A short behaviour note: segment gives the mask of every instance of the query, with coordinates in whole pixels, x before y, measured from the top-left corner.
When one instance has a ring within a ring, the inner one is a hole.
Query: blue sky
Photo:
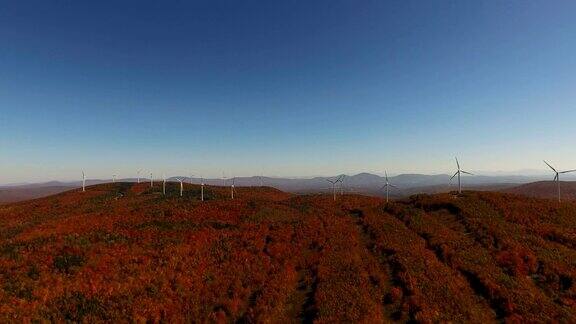
[[[451,173],[454,154],[471,170],[489,172],[544,168],[541,160],[545,157],[563,169],[576,166],[576,1],[150,1],[85,1],[18,1],[3,5],[0,19],[0,183],[76,178],[83,168],[92,178],[107,178],[114,172],[122,177],[134,176],[137,169],[169,174],[191,173],[206,176],[266,174],[272,176],[304,176],[363,172],[391,172]]]

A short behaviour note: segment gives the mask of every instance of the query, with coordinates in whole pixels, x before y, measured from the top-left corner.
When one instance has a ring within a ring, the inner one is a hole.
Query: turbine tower
[[[457,170],[455,174],[452,176],[450,180],[451,180],[455,177],[458,176],[458,193],[460,194],[462,193],[461,180],[461,175],[462,173],[470,175],[474,175],[472,173],[462,170],[461,170],[458,159],[456,158],[455,158],[457,166]]]
[[[235,187],[235,177],[232,178],[231,191],[231,197],[232,201],[234,199]]]
[[[343,177],[342,175],[335,179],[327,179],[325,180],[332,184],[333,200],[336,201],[336,184],[342,181]]]
[[[150,176],[150,186],[153,187],[153,174],[151,171]]]
[[[180,197],[184,196],[183,195],[183,181],[186,179],[184,178],[176,178],[176,180],[180,182]]]
[[[82,171],[82,191],[85,192],[85,185],[86,179],[84,171]]]
[[[389,201],[389,190],[390,186],[392,188],[398,189],[399,188],[394,185],[392,185],[389,181],[389,179],[387,175],[387,171],[385,171],[385,185],[380,189],[386,189],[386,203],[390,202]]]
[[[552,181],[556,181],[557,185],[558,202],[562,201],[561,200],[560,184],[559,175],[562,174],[574,172],[576,171],[576,169],[564,171],[558,171],[547,162],[544,159],[544,162],[555,174],[554,180]]]
[[[138,170],[137,173],[137,183],[140,183],[140,176],[141,170]]]
[[[340,195],[343,196],[344,192],[344,186],[343,182],[345,178],[345,176],[342,176],[342,178],[340,182]]]
[[[201,201],[204,201],[204,178],[201,178]]]
[[[166,177],[164,173],[163,176],[163,195],[166,195]]]

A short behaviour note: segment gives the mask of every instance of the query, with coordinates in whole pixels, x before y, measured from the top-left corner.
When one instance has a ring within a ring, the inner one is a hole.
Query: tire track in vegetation
[[[576,220],[571,211],[574,206],[573,202],[564,202],[559,204],[555,201],[544,200],[533,198],[528,200],[524,197],[512,195],[497,195],[493,193],[474,194],[474,198],[480,200],[485,204],[489,206],[507,222],[520,225],[531,234],[542,238],[548,241],[561,244],[571,249],[576,249],[576,233],[566,230],[576,227]]]
[[[503,238],[495,236],[491,233],[485,222],[474,224],[471,219],[460,214],[455,206],[423,206],[417,202],[419,209],[409,206],[399,206],[389,207],[385,210],[394,215],[422,237],[441,260],[464,275],[475,290],[489,300],[498,313],[505,316],[508,320],[525,318],[535,319],[541,321],[573,320],[574,316],[566,309],[558,305],[545,294],[531,279],[524,276],[515,275],[501,265],[493,256],[503,244]],[[474,215],[483,215],[479,211]],[[554,310],[551,314],[545,310]]]
[[[297,275],[297,281],[290,296],[288,297],[286,311],[288,320],[293,323],[305,323],[310,324],[314,322],[318,315],[318,311],[315,298],[318,285],[317,264],[316,260],[319,252],[319,247],[317,243],[313,242],[306,247],[305,255],[309,258],[303,258],[300,265],[296,267]]]
[[[298,293],[301,297],[301,301],[299,304],[301,305],[300,310],[297,315],[297,318],[301,323],[310,324],[314,322],[318,315],[318,311],[315,305],[315,295],[317,290],[318,282],[317,274],[317,270],[313,268],[309,268],[302,271],[300,275],[301,276],[299,280],[297,289]]]
[[[323,224],[322,231],[318,236],[324,238],[319,243],[319,254],[317,272],[317,285],[314,297],[317,310],[317,317],[315,322],[323,323],[344,322],[380,322],[387,321],[381,305],[385,294],[384,284],[388,279],[382,272],[378,263],[367,250],[352,218],[335,205],[329,204],[327,208],[317,208],[317,214]]]
[[[363,210],[362,213],[356,212],[359,230],[367,233],[373,249],[390,268],[392,277],[395,283],[388,296],[398,298],[401,294],[400,313],[396,312],[393,319],[404,321],[421,321],[425,320],[440,321],[492,322],[496,320],[496,313],[483,298],[474,294],[473,290],[465,279],[457,272],[448,267],[438,259],[435,254],[426,247],[426,242],[391,215],[382,215],[372,210]]]
[[[480,232],[480,237],[489,237],[492,244],[485,244],[486,248],[493,256],[506,273],[516,277],[529,276],[535,286],[545,293],[552,302],[564,306],[574,305],[576,301],[576,295],[571,289],[576,279],[576,251],[565,245],[548,239],[540,233],[540,227],[549,219],[553,218],[553,222],[568,223],[557,215],[542,215],[529,209],[521,216],[506,215],[503,207],[514,203],[514,197],[509,197],[505,204],[498,203],[498,199],[490,199],[495,194],[487,193],[474,193],[467,196],[465,200],[455,202],[453,217],[473,228],[478,229],[474,234]],[[551,210],[547,209],[548,213],[555,214]]]
[[[391,321],[399,321],[403,319],[407,319],[414,320],[407,311],[409,307],[402,307],[407,304],[406,296],[408,296],[406,289],[403,287],[401,278],[398,275],[398,271],[393,271],[392,258],[397,252],[389,248],[383,250],[376,244],[376,238],[367,225],[361,220],[365,213],[360,209],[353,209],[348,212],[355,220],[356,225],[367,250],[371,256],[379,263],[381,272],[385,274],[387,281],[382,284],[386,292],[382,302],[384,313]]]

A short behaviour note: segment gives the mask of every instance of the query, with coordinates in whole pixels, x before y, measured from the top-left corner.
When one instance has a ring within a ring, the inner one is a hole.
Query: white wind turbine
[[[153,187],[153,174],[151,171],[150,176],[150,186]]]
[[[201,178],[201,201],[204,201],[204,178]]]
[[[558,200],[559,202],[561,201],[560,182],[559,178],[560,174],[564,174],[574,172],[576,171],[576,169],[564,171],[558,171],[547,162],[545,160],[544,163],[551,169],[552,169],[555,174],[555,176],[553,181],[556,181],[557,185]]]
[[[232,178],[231,189],[231,197],[232,201],[234,199],[235,187],[235,177]]]
[[[472,173],[462,170],[461,170],[458,159],[456,158],[455,158],[457,166],[457,170],[455,174],[452,176],[450,180],[451,180],[455,177],[458,176],[458,192],[460,195],[462,191],[461,180],[461,175],[462,173],[470,175],[474,175]]]
[[[398,189],[399,188],[394,185],[392,185],[389,181],[389,179],[387,175],[387,171],[385,171],[385,185],[380,189],[386,189],[386,201],[388,204],[389,200],[389,190],[390,186],[392,188]]]
[[[183,181],[186,179],[184,178],[176,178],[176,180],[180,182],[180,197],[184,196],[183,195]]]
[[[164,173],[163,176],[163,195],[166,195],[166,177]]]
[[[116,176],[117,175],[113,174],[112,179],[113,183],[117,182],[116,181]]]
[[[85,185],[86,179],[84,171],[82,171],[82,191],[85,192]]]
[[[336,184],[342,181],[343,177],[342,175],[335,179],[327,179],[325,180],[332,184],[333,200],[336,201]]]
[[[140,176],[141,170],[138,170],[137,173],[137,183],[140,183]]]

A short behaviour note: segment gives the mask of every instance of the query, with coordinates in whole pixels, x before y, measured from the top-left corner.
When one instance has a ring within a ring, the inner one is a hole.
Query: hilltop
[[[0,206],[0,322],[33,320],[70,321],[97,321],[300,322],[377,322],[400,321],[491,323],[505,321],[576,322],[576,205],[493,192],[465,192],[460,198],[450,194],[420,195],[387,204],[381,198],[356,195],[340,195],[335,203],[329,195],[294,195],[267,187],[237,188],[236,199],[230,200],[230,188],[207,186],[205,192],[206,201],[200,202],[200,186],[185,184],[183,197],[179,197],[179,184],[169,182],[167,196],[162,195],[158,184],[152,189],[148,184],[118,183],[90,186],[85,193],[75,190],[40,199]]]
[[[526,196],[542,198],[557,199],[557,186],[556,182],[552,181],[540,181],[526,184],[503,190],[503,192],[512,193]],[[562,199],[571,200],[576,199],[576,182],[568,181],[560,181],[561,195]]]

